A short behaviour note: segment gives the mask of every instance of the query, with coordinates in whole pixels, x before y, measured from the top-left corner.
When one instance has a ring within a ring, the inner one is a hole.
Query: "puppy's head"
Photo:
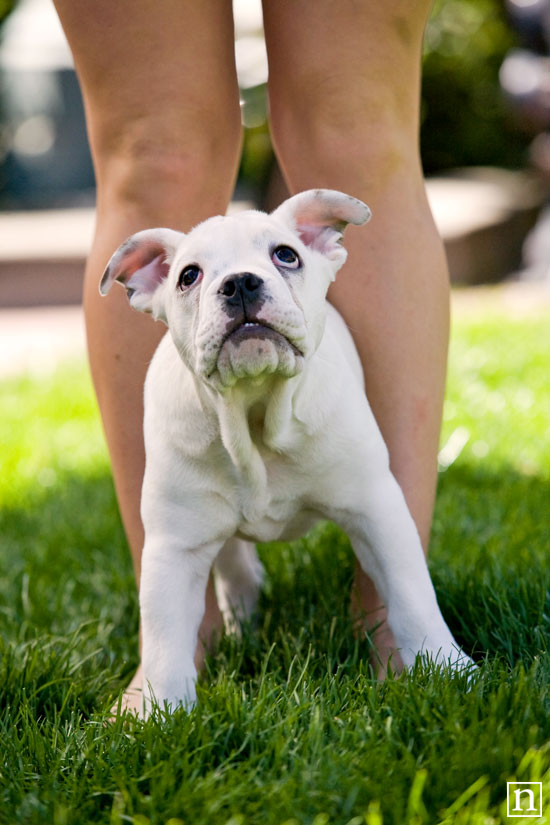
[[[106,294],[116,279],[125,286],[132,306],[166,322],[182,359],[199,378],[217,389],[233,386],[240,379],[256,379],[272,374],[290,377],[298,373],[319,344],[323,333],[326,311],[326,291],[348,255],[340,243],[347,223],[363,224],[370,218],[370,211],[364,203],[342,193],[329,190],[309,190],[288,199],[270,215],[254,211],[241,212],[233,216],[210,218],[186,234],[167,229],[152,229],[132,235],[113,255],[101,280],[100,293]]]

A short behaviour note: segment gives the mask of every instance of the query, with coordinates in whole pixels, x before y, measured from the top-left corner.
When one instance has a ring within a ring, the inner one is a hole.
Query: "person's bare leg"
[[[384,3],[322,0],[312,5],[305,0],[264,0],[264,17],[270,69],[269,89],[272,134],[281,167],[292,192],[314,187],[338,188],[366,201],[374,212],[370,225],[361,230],[350,230],[346,238],[349,258],[329,296],[349,324],[362,360],[368,396],[389,449],[392,469],[403,490],[426,551],[428,546],[437,478],[437,455],[445,377],[448,335],[448,276],[442,244],[434,225],[426,197],[418,149],[421,43],[430,3],[393,0]],[[357,565],[351,610],[371,629],[385,620],[385,610],[372,583]],[[393,636],[384,623],[375,634],[382,673],[393,649]],[[400,658],[394,654],[391,665],[400,667]]]
[[[56,0],[56,6],[74,55],[83,94],[97,182],[97,229],[85,272],[84,303],[90,364],[111,459],[117,496],[138,583],[144,534],[140,516],[140,497],[145,458],[142,433],[144,377],[152,355],[166,328],[130,308],[123,289],[113,289],[107,298],[100,298],[97,287],[104,267],[119,244],[132,233],[156,225],[186,230],[212,214],[224,213],[233,190],[240,153],[241,133],[239,98],[234,61],[231,2],[180,0],[144,0],[111,2],[107,0]],[[211,581],[200,636],[206,641],[223,626]],[[125,699],[125,707],[141,701],[130,689],[142,684],[138,671]],[[197,663],[202,663],[203,650],[199,645]]]

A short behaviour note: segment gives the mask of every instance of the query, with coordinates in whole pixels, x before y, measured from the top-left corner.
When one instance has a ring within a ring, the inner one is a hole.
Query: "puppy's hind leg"
[[[417,655],[440,664],[447,664],[459,672],[470,668],[474,663],[459,646],[453,637],[440,611],[416,527],[408,509],[401,488],[388,470],[369,485],[365,485],[363,506],[359,512],[342,513],[339,521],[346,528],[359,561],[365,571],[373,580],[388,610],[388,623],[392,631],[405,666],[412,666]]]
[[[233,537],[226,542],[217,556],[214,566],[214,576],[215,586],[218,603],[224,619],[225,628],[228,633],[240,634],[242,622],[250,618],[255,612],[265,574],[264,568],[258,557],[255,545],[249,542]]]

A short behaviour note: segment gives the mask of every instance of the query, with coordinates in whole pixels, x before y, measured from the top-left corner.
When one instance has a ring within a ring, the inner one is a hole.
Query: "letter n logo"
[[[542,817],[542,782],[507,782],[507,817]]]

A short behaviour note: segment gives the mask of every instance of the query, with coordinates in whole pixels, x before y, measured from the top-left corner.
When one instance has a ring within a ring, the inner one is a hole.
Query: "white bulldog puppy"
[[[131,306],[167,323],[168,331],[154,355],[145,383],[145,424],[146,466],[142,497],[142,518],[145,529],[140,596],[143,644],[144,714],[150,712],[152,700],[172,706],[192,706],[196,697],[194,655],[209,573],[213,563],[218,597],[228,627],[251,615],[256,606],[264,572],[251,542],[292,539],[304,533],[319,519],[332,519],[346,530],[362,567],[372,578],[388,610],[388,620],[405,666],[413,664],[418,654],[461,670],[472,663],[454,639],[441,615],[418,535],[401,490],[389,468],[389,455],[365,395],[361,364],[346,324],[326,299],[327,289],[347,257],[341,241],[346,224],[363,224],[371,217],[367,205],[340,192],[312,189],[288,199],[270,215],[255,210],[206,220],[187,234],[162,228],[135,233],[114,253],[101,280],[100,292],[106,294],[115,280],[126,286]]]

